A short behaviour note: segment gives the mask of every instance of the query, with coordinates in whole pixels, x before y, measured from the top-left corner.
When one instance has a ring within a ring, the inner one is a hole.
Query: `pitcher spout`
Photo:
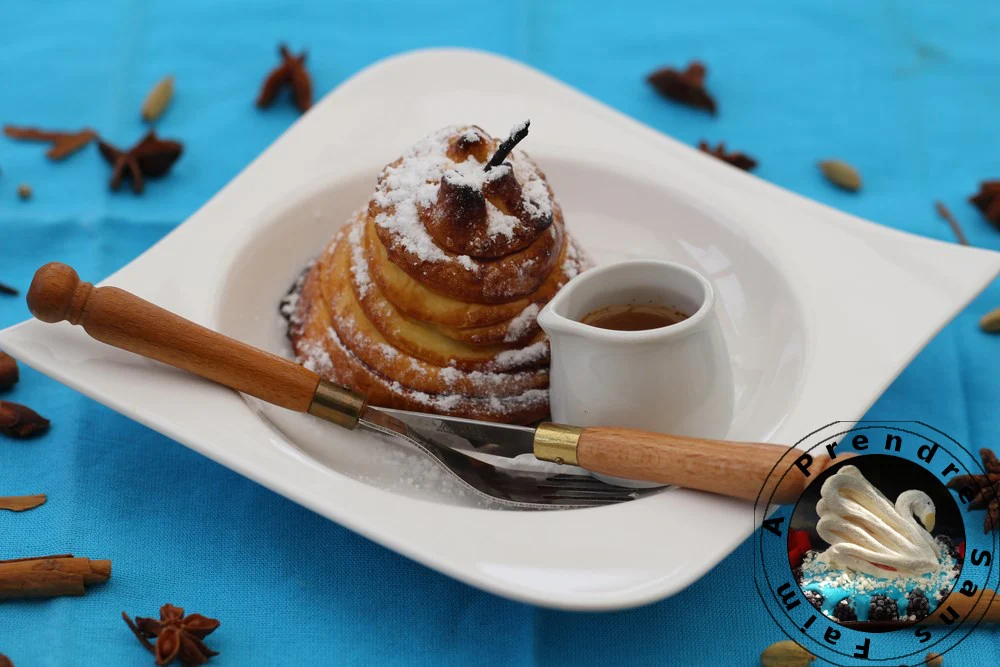
[[[556,298],[549,302],[537,315],[537,321],[539,325],[550,339],[554,340],[572,333],[574,322],[560,313],[557,309],[559,298],[558,294]]]

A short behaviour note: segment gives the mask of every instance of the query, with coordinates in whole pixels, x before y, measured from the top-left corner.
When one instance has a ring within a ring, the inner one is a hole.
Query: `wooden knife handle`
[[[51,323],[65,321],[82,326],[91,337],[102,342],[179,368],[281,407],[302,412],[308,411],[320,380],[317,374],[293,362],[217,333],[152,304],[126,291],[113,287],[96,287],[80,280],[75,270],[65,264],[50,263],[37,270],[27,294],[28,307],[37,319]]]
[[[663,434],[625,428],[603,427],[583,428],[577,441],[576,456],[579,465],[591,471],[628,479],[664,483],[754,501],[763,490],[762,501],[766,499],[776,487],[772,502],[776,504],[795,502],[804,489],[830,462],[825,456],[808,467],[808,478],[793,464],[804,453],[781,445],[731,442]]]

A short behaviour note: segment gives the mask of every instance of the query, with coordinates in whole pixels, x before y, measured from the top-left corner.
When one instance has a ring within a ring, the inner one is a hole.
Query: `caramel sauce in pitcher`
[[[676,324],[687,319],[688,315],[669,307],[658,305],[632,304],[607,306],[590,312],[583,317],[580,321],[585,324],[600,328],[619,331],[638,331],[656,329]]]

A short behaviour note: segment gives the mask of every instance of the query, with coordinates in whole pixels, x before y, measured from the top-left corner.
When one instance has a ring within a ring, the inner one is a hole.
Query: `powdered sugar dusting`
[[[439,373],[439,375],[444,382],[448,385],[454,385],[463,375],[461,371],[453,367],[443,367]]]
[[[520,349],[504,351],[497,355],[494,364],[497,370],[503,370],[522,367],[541,362],[547,357],[549,350],[548,341],[544,340]]]
[[[504,213],[489,201],[486,202],[487,214],[487,233],[489,237],[495,237],[502,234],[508,240],[513,238],[516,230],[521,224],[520,220],[514,216],[509,215]]]
[[[279,306],[279,311],[284,318],[293,324],[298,323],[298,316],[297,312],[300,298],[300,288],[301,282],[297,282],[292,289],[282,300]],[[300,276],[299,281],[303,280]]]
[[[315,263],[315,259],[310,259],[302,270],[289,290],[279,304],[279,311],[282,317],[291,325],[296,326],[301,325],[301,319],[299,315],[299,308],[300,296],[302,288],[309,271]]]
[[[571,238],[567,245],[565,258],[562,267],[562,272],[568,281],[572,279],[591,266],[592,262],[588,256],[580,250]]]
[[[505,396],[502,400],[495,397],[483,398],[471,398],[463,395],[450,393],[433,394],[407,388],[397,381],[380,380],[390,391],[428,407],[443,412],[454,411],[464,405],[485,403],[495,415],[500,416],[543,405],[548,402],[548,389],[529,389],[516,396]],[[329,354],[322,345],[311,343],[303,343],[299,349],[298,361],[309,369],[322,375],[333,371],[333,365]],[[357,362],[362,363],[341,339],[333,327],[327,327],[327,341]],[[484,377],[497,374],[479,373]],[[451,368],[456,373],[462,372]]]
[[[481,191],[485,183],[494,181],[508,174],[511,169],[510,165],[506,163],[488,172],[482,169],[482,165],[473,158],[464,162],[455,164],[455,168],[443,172],[442,179],[457,186],[466,187]],[[471,164],[474,168],[470,169],[466,166]]]
[[[321,375],[332,372],[333,368],[333,364],[329,354],[323,346],[319,344],[310,342],[305,342],[300,347],[300,353],[298,357],[298,361],[309,370]]]
[[[535,322],[540,309],[538,303],[532,303],[523,309],[521,313],[510,321],[504,340],[510,343],[517,341],[527,334]]]
[[[470,256],[466,255],[460,255],[456,257],[457,262],[468,270],[475,273],[479,271],[479,266]]]
[[[393,238],[407,251],[425,262],[456,262],[468,271],[475,272],[479,266],[468,256],[451,257],[436,245],[420,218],[420,211],[433,205],[437,198],[442,178],[482,191],[483,183],[505,176],[512,168],[522,187],[525,210],[535,218],[552,215],[553,207],[552,199],[539,171],[523,152],[516,150],[508,157],[509,161],[488,172],[483,170],[484,165],[473,156],[462,162],[455,163],[447,154],[449,138],[459,132],[459,127],[453,126],[439,130],[411,147],[397,164],[386,166],[372,199],[383,210],[376,215],[375,223],[392,234]],[[489,236],[502,235],[510,239],[521,222],[516,217],[507,216],[493,206],[489,220]],[[462,133],[468,139],[474,139],[479,135],[470,128]]]
[[[348,239],[351,250],[351,272],[358,291],[358,296],[363,299],[371,288],[371,279],[369,275],[368,266],[364,248],[362,241],[363,231],[363,226],[360,224],[353,224]]]
[[[515,177],[522,186],[522,201],[526,211],[534,218],[547,218],[553,216],[553,201],[547,185],[542,179],[541,175],[537,169],[524,153],[515,149],[511,156],[511,162]]]

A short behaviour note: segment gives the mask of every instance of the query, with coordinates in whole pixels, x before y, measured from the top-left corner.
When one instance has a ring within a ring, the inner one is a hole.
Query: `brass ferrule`
[[[311,414],[345,428],[353,430],[357,425],[366,404],[366,397],[343,387],[321,380],[316,389],[308,411]]]
[[[563,464],[578,465],[577,452],[578,443],[583,430],[582,428],[548,422],[544,422],[536,428],[533,445],[534,453],[537,459]]]

